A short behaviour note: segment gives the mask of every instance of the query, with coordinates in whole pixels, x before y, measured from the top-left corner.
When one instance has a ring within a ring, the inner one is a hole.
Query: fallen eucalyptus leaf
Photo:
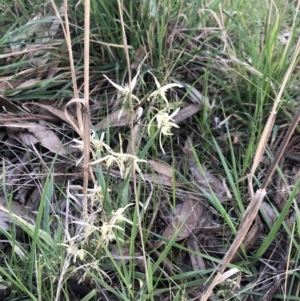
[[[198,224],[202,216],[203,212],[203,206],[200,202],[189,200],[183,201],[183,203],[179,211],[176,215],[174,219],[167,227],[163,232],[162,236],[168,239],[172,239],[177,234],[176,241],[178,241],[187,238],[191,234]],[[178,232],[179,229],[179,234]]]

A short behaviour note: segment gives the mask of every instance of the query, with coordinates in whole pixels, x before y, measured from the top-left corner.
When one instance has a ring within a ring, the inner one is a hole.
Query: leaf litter
[[[221,235],[226,227],[214,221],[214,215],[201,194],[200,186],[207,191],[211,189],[220,197],[226,195],[226,190],[222,181],[212,174],[204,167],[200,168],[191,149],[190,140],[186,140],[181,156],[185,156],[189,165],[192,186],[186,184],[175,175],[181,170],[174,172],[173,168],[163,161],[147,160],[148,168],[152,169],[152,173],[143,173],[144,179],[154,185],[156,190],[165,193],[171,188],[170,192],[174,189],[178,190],[177,205],[175,210],[171,208],[167,202],[162,202],[158,211],[156,221],[164,220],[165,225],[161,230],[161,236],[168,241],[176,237],[175,241],[185,244],[193,253],[189,254],[189,259],[181,259],[178,263],[195,271],[210,267],[209,262],[200,255],[203,251],[202,246],[208,246],[207,242],[215,235]],[[61,125],[67,123],[69,127],[67,131],[72,132],[72,126],[78,133],[79,129],[76,117],[66,110],[67,106],[58,108],[53,105],[47,105],[39,103],[25,103],[23,107],[29,113],[25,114],[23,119],[16,115],[13,121],[9,114],[4,114],[0,124],[6,128],[11,137],[16,143],[7,149],[9,154],[13,148],[20,145],[28,155],[32,154],[36,157],[41,157],[43,162],[50,162],[47,157],[52,158],[56,154],[66,159],[68,155],[72,155],[68,158],[70,168],[76,164],[75,152],[69,147],[70,143],[63,143],[61,139]],[[51,204],[51,214],[60,215],[63,221],[69,221],[74,227],[73,234],[81,229],[72,222],[80,220],[80,212],[82,212],[82,204],[79,197],[81,188],[79,184],[78,189],[72,190],[75,202],[64,201],[61,197]],[[15,200],[10,212],[21,218],[25,219],[36,217],[30,212],[38,209],[41,196],[41,190],[29,188],[23,192],[15,193],[11,190],[14,195],[14,200],[18,199],[17,195],[22,195],[19,199],[20,205]],[[132,115],[129,111],[123,109],[114,111],[94,126],[95,130],[100,131],[104,130],[112,132],[113,130],[128,126],[131,121]],[[135,113],[136,119],[133,121],[138,122],[130,136],[136,148],[134,152],[129,147],[132,143],[129,138],[126,153],[133,154],[138,150],[143,142],[142,124],[138,121],[144,113]],[[182,123],[186,120],[193,117],[200,109],[199,105],[187,104],[174,117],[175,124]],[[157,276],[163,273],[176,274],[172,262],[164,258],[165,271],[160,268],[154,272]],[[22,171],[16,168],[14,173],[7,174],[8,186],[15,187],[18,181],[22,181],[18,174]],[[8,229],[8,223],[12,221],[9,211],[4,210],[8,205],[3,201],[2,221],[4,229]],[[123,246],[114,256],[116,260],[121,260],[126,263],[131,258]],[[104,173],[114,174],[120,178],[124,177],[121,172],[99,161]],[[23,174],[29,176],[35,170],[31,168],[26,170],[30,162],[26,159],[21,165],[23,169]],[[172,211],[167,220],[161,212],[162,205]],[[210,252],[214,252],[218,249],[215,245],[220,244],[219,240],[211,240]],[[43,110],[50,113],[49,118],[51,126],[43,120]],[[145,266],[142,260],[138,259],[138,265],[141,271],[145,270]],[[164,249],[162,244],[155,257],[159,258]],[[72,183],[83,178],[79,173],[71,182]],[[148,245],[149,251],[155,249],[156,245]],[[133,257],[137,259],[141,254],[138,250]],[[45,148],[42,152],[37,149],[39,145]],[[102,232],[102,239],[106,235],[111,232]],[[110,243],[113,234],[105,240]],[[57,228],[57,223],[53,223],[53,229]],[[172,250],[171,254],[176,254],[176,250]],[[181,195],[179,188],[184,188]],[[121,142],[116,145],[117,148],[121,146]],[[132,174],[128,180],[133,180]],[[30,185],[34,186],[35,180]]]
[[[152,221],[147,221],[151,227],[147,248],[155,260],[159,259],[170,241],[174,240],[192,252],[180,250],[180,256],[176,247],[172,247],[164,260],[165,267],[157,267],[153,274],[158,277],[162,275],[168,277],[179,274],[184,270],[197,272],[214,268],[216,263],[208,259],[207,255],[223,257],[232,238],[232,232],[208,201],[203,192],[216,195],[222,204],[232,204],[232,192],[223,179],[224,175],[215,175],[213,166],[201,162],[194,147],[193,138],[187,125],[193,122],[204,106],[214,111],[217,102],[202,94],[194,85],[175,79],[165,85],[161,85],[153,74],[154,83],[157,90],[151,93],[149,99],[154,104],[157,98],[161,97],[167,110],[160,113],[168,123],[163,124],[150,109],[148,118],[159,121],[154,127],[166,135],[161,136],[160,148],[164,154],[147,160],[147,164],[141,167],[142,174],[140,179],[143,193],[150,197],[149,182],[161,200],[158,204],[149,203],[145,210],[147,215],[153,213]],[[0,103],[5,109],[1,116],[0,124],[2,133],[1,143],[4,148],[2,155],[2,171],[6,180],[6,191],[14,198],[10,207],[5,197],[0,197],[0,225],[2,229],[9,231],[9,225],[16,217],[34,224],[36,216],[32,211],[37,211],[48,171],[55,156],[54,175],[56,185],[51,200],[50,218],[61,217],[64,224],[70,224],[70,234],[79,233],[82,228],[78,222],[82,221],[82,192],[82,164],[77,164],[82,154],[80,149],[75,151],[69,146],[74,144],[73,137],[82,133],[75,111],[71,106],[77,99],[48,104],[33,101],[25,103],[22,107],[11,99],[24,91],[34,88],[42,78],[36,75],[37,68],[43,69],[44,65],[51,61],[51,50],[57,48],[63,41],[51,39],[57,34],[59,22],[55,16],[44,22],[38,22],[36,27],[28,23],[30,29],[14,39],[26,41],[31,35],[36,35],[37,46],[24,43],[23,49],[19,44],[10,48],[11,52],[0,57],[8,60],[29,56],[34,68],[23,70],[15,76],[0,79],[0,89],[4,96],[0,98]],[[104,131],[113,143],[111,155],[121,154],[126,146],[126,154],[134,155],[146,145],[145,140],[152,139],[152,133],[146,138],[148,125],[146,120],[148,112],[139,103],[139,94],[135,93],[134,98],[137,102],[135,113],[124,107],[118,108],[110,105],[110,113],[105,112],[104,116],[97,116],[100,106],[96,105],[91,114],[96,121],[93,128],[99,135]],[[265,220],[257,216],[242,242],[244,249],[240,249],[232,258],[231,262],[236,262],[246,254],[250,253],[266,232],[265,223],[272,226],[278,216],[274,209],[264,200],[261,208],[265,214]],[[277,208],[282,209],[293,185],[297,179],[299,169],[291,166],[294,159],[289,152],[282,161],[289,165],[283,179],[276,179],[275,190],[283,192],[275,196]],[[101,167],[103,173],[106,177],[113,176],[113,187],[121,187],[122,179],[128,177],[128,192],[133,193],[132,184],[134,178],[131,172],[132,166],[124,164],[124,169],[108,163],[101,157],[93,169]],[[139,241],[133,254],[126,245],[110,244],[111,253],[116,261],[126,265],[130,260],[137,259],[139,272],[145,272],[147,267],[142,259]],[[97,184],[90,181],[89,186],[92,190],[96,187],[99,193],[98,208],[89,208],[94,214],[97,226],[102,227],[102,237],[108,244],[115,234],[106,227],[112,219],[105,220],[105,213],[99,220],[105,201],[105,194]],[[188,171],[186,178],[180,177],[184,171],[180,164],[174,168],[170,162],[168,144],[164,139],[167,135],[174,142],[176,156],[186,161]],[[166,91],[172,87],[181,96],[184,89],[187,95],[184,102],[179,103],[171,110]],[[131,66],[137,70],[135,84],[139,81],[141,63],[146,52],[141,46],[136,52],[136,57]],[[216,126],[211,129],[218,132],[230,128],[228,115],[223,122],[215,116],[212,121]],[[225,282],[240,271],[232,267],[220,277],[217,284]],[[46,78],[53,78],[59,62],[54,62],[47,72]],[[259,274],[271,272],[267,263],[260,266]],[[124,93],[128,92],[127,86],[118,86],[107,77],[110,83]],[[61,195],[58,190],[65,190],[65,179],[69,182],[67,197]],[[116,223],[116,228],[127,235],[131,220],[124,229]],[[79,289],[77,280],[70,279],[70,285],[74,291]],[[238,292],[240,281],[235,279],[233,291]],[[239,135],[232,133],[235,144],[240,144]],[[128,135],[126,141],[118,138],[121,131]],[[239,219],[233,207],[231,211],[233,221]],[[296,220],[291,211],[288,217],[290,224]],[[131,121],[135,123],[133,132],[128,132]],[[46,40],[52,42],[46,47],[40,47]],[[225,138],[220,133],[216,138],[228,139],[228,132]],[[201,284],[200,291],[204,292],[207,286]],[[280,279],[274,282],[276,289],[280,284]],[[267,293],[270,299],[273,293],[270,288]],[[59,223],[53,222],[53,232]],[[182,270],[173,269],[177,264]],[[104,296],[113,301],[113,296]],[[168,296],[163,300],[171,300]],[[193,73],[189,70],[189,77]],[[68,167],[70,173],[65,172]],[[199,61],[203,58],[194,58]],[[95,148],[95,153],[100,150]]]

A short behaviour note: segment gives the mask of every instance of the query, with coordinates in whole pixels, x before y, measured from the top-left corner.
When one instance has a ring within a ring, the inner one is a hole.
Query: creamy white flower
[[[131,94],[132,99],[136,100],[139,104],[140,102],[137,96],[136,96],[132,93],[134,89],[137,82],[137,80],[139,73],[139,69],[138,71],[134,78],[132,79],[131,84],[131,91],[130,91],[128,83],[123,86],[121,86],[115,83],[111,80],[105,75],[102,75],[119,91],[121,98],[126,101],[127,97],[129,97],[129,94]]]
[[[174,87],[183,87],[183,85],[174,83],[168,84],[164,86],[161,86],[156,77],[149,71],[149,72],[153,77],[155,81],[157,88],[157,90],[151,93],[148,98],[148,101],[152,99],[154,99],[154,100],[159,97],[161,97],[165,102],[167,106],[168,107],[169,107],[169,103],[166,97],[166,91]]]
[[[89,252],[83,249],[83,247],[79,248],[78,248],[76,244],[71,240],[69,243],[69,244],[64,243],[58,244],[66,248],[67,253],[72,256],[73,256],[73,262],[75,263],[77,259],[78,256],[81,261],[83,261],[84,260],[86,253],[94,258]]]
[[[91,145],[91,152],[92,156],[94,159],[97,158],[97,153],[102,152],[105,150],[109,151],[111,150],[110,146],[109,146],[103,142],[105,134],[105,132],[102,133],[100,137],[100,139],[96,139],[95,136],[96,135],[94,131],[90,131],[92,132],[90,139]],[[84,147],[84,141],[77,139],[73,139],[73,143],[74,142],[78,144],[73,147],[78,148],[82,151],[83,151]],[[76,165],[77,165],[83,160],[83,156],[77,161]]]
[[[137,163],[148,162],[145,160],[139,159],[138,157],[131,154],[129,154],[123,153],[122,142],[121,136],[120,139],[120,152],[115,152],[110,149],[107,150],[110,154],[103,157],[95,160],[89,163],[92,165],[98,164],[104,161],[106,162],[106,165],[108,169],[114,162],[118,165],[122,179],[123,178],[126,171],[126,166],[128,169],[128,165],[133,165],[134,162],[135,164],[135,169],[141,176],[144,181],[144,178],[139,167],[138,167]]]
[[[124,221],[132,225],[132,222],[128,219],[123,216],[124,212],[129,206],[133,206],[134,204],[135,203],[130,203],[123,208],[119,208],[117,211],[113,211],[112,214],[112,218],[111,218],[109,223],[111,224],[115,224],[117,222]]]
[[[179,128],[177,124],[173,122],[173,117],[179,112],[180,108],[177,109],[170,115],[169,116],[168,109],[164,109],[158,112],[150,121],[148,127],[148,133],[150,137],[150,131],[151,125],[156,118],[157,126],[160,129],[159,140],[160,147],[163,153],[165,154],[165,152],[162,146],[162,135],[166,136],[168,135],[172,135],[171,130],[172,127]]]

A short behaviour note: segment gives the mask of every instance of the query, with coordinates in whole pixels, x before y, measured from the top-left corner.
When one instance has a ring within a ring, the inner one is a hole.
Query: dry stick
[[[300,107],[299,107],[292,121],[284,138],[280,146],[272,163],[268,171],[264,181],[262,185],[261,189],[266,189],[267,186],[281,158],[294,131],[299,121],[300,115]]]
[[[84,37],[84,97],[83,122],[84,127],[83,130],[84,152],[83,177],[83,190],[84,194],[83,203],[83,209],[84,219],[87,224],[88,221],[88,198],[87,193],[89,177],[89,173],[91,173],[91,167],[89,166],[90,152],[90,119],[89,96],[89,59],[90,43],[89,39],[90,33],[90,0],[85,0],[85,9],[84,14],[85,18]],[[85,241],[88,242],[88,225],[86,225],[85,230]]]
[[[223,258],[218,271],[214,279],[205,293],[201,297],[200,301],[206,301],[210,296],[220,277],[230,262],[248,232],[255,217],[261,205],[263,199],[266,193],[266,188],[270,179],[271,178],[278,163],[295,128],[299,120],[300,112],[300,108],[299,108],[289,128],[286,136],[282,143],[282,144],[277,153],[274,160],[271,165],[261,189],[256,192],[243,216],[238,232],[231,246]],[[255,156],[249,179],[249,188],[251,194],[253,192],[252,181],[253,176],[263,154],[272,127],[275,120],[276,111],[285,87],[294,67],[300,51],[300,39],[298,39],[295,52],[294,52],[292,60],[286,73],[279,92],[274,103],[272,110],[262,136],[259,143],[258,150]]]
[[[266,125],[259,143],[258,148],[256,152],[251,171],[251,177],[253,178],[255,171],[258,166],[263,154],[271,131],[275,120],[276,112],[278,106],[281,98],[286,86],[288,80],[291,74],[300,51],[300,39],[299,39],[296,46],[296,50],[295,51],[291,62],[283,80],[280,90],[277,96],[275,101],[270,115],[268,121]]]
[[[68,16],[68,0],[64,0],[64,4],[61,8],[61,12],[65,15],[65,26],[55,3],[54,0],[50,0],[57,17],[60,21],[64,34],[66,41],[67,46],[69,55],[71,73],[73,88],[74,94],[74,98],[78,100],[79,97],[76,79],[76,74],[75,70],[73,57],[71,40],[69,27]],[[77,102],[77,115],[79,127],[81,131],[79,134],[82,136],[82,127],[81,104]]]
[[[75,100],[79,98],[78,88],[77,87],[76,74],[73,57],[72,48],[71,38],[69,26],[68,13],[67,15],[68,9],[68,0],[64,0],[64,11],[65,15],[66,31],[66,36],[65,34],[69,54],[72,79],[73,88]],[[83,137],[83,128],[82,130],[83,124],[81,112],[81,104],[77,102],[76,106],[78,123],[80,129]]]
[[[90,9],[90,4],[89,0],[84,0],[86,1],[85,8],[85,41],[84,59],[85,63],[84,68],[85,86],[84,97],[85,99],[83,116],[84,120],[84,126],[83,123],[81,109],[81,103],[79,102],[76,103],[77,109],[77,116],[79,128],[79,134],[84,141],[84,159],[83,176],[84,178],[83,182],[84,198],[83,202],[84,206],[84,217],[87,218],[87,198],[88,176],[88,172],[91,171],[88,166],[89,162],[90,144],[90,135],[89,112],[89,89],[88,91],[89,83],[89,31],[90,17],[89,13]],[[61,9],[65,16],[65,27],[63,21],[57,8],[54,0],[50,0],[55,11],[57,17],[60,21],[63,30],[67,45],[69,54],[70,64],[71,73],[73,86],[74,96],[75,99],[79,99],[79,96],[76,79],[76,74],[74,64],[72,49],[68,18],[68,0],[64,0],[64,3]]]
[[[126,58],[128,72],[129,82],[129,100],[130,108],[132,115],[130,125],[131,133],[135,132],[134,131],[134,122],[133,118],[134,114],[134,107],[132,101],[132,93],[131,86],[132,88],[131,77],[131,71],[129,53],[128,49],[128,45],[126,35],[124,24],[123,15],[123,0],[122,3],[122,8],[121,5],[120,0],[118,0],[118,5],[122,30],[122,35],[124,47]],[[145,246],[143,236],[141,218],[139,210],[139,201],[137,197],[136,175],[135,170],[135,162],[133,159],[132,168],[133,184],[134,190],[136,207],[138,219],[139,233],[140,233],[142,249],[143,257],[145,268],[146,279],[148,287],[149,290],[151,287],[149,280],[147,262],[145,250]],[[132,145],[132,154],[135,155],[135,148],[134,139],[131,139]]]
[[[291,136],[293,133],[299,121],[300,115],[300,106],[291,123],[284,139],[280,147],[277,152],[273,162],[272,162],[262,186],[256,193],[254,198],[249,205],[247,209],[241,222],[241,224],[235,239],[231,246],[227,252],[223,259],[220,267],[213,281],[205,293],[200,300],[202,301],[206,301],[209,297],[213,289],[218,282],[219,278],[223,273],[242,242],[250,227],[261,205],[263,199],[266,193],[266,188],[274,172],[277,165],[283,154]]]

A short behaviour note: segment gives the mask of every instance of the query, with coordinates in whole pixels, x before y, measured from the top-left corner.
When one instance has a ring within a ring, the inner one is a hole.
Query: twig
[[[89,39],[90,33],[90,0],[85,0],[85,10],[84,14],[85,16],[84,39],[84,97],[83,122],[84,126],[83,131],[84,151],[83,180],[83,191],[84,195],[83,202],[83,207],[84,219],[87,224],[88,218],[88,200],[87,193],[89,176],[90,166],[89,168],[90,150],[90,120],[89,97],[89,59],[90,43]],[[88,231],[88,227],[86,224],[85,231],[85,240],[87,243],[89,234]]]
[[[56,16],[59,20],[61,24],[64,34],[66,41],[67,46],[69,55],[71,74],[73,87],[74,97],[75,99],[79,99],[79,97],[76,79],[76,74],[73,57],[71,38],[70,34],[68,18],[68,0],[64,0],[64,2],[60,9],[60,12],[59,12],[55,3],[54,0],[50,0],[52,4],[54,10],[56,14]],[[77,115],[79,127],[82,131],[82,125],[83,125],[82,121],[81,110],[81,104],[77,102]],[[64,14],[65,24],[64,26],[64,23],[61,17],[61,14]],[[82,137],[83,132],[79,133]]]
[[[123,1],[118,0],[118,5],[119,11],[122,30],[122,34],[124,47],[126,58],[128,74],[129,80],[128,78],[129,86],[129,98],[130,110],[132,113],[130,125],[131,133],[135,132],[134,131],[134,107],[132,101],[132,94],[131,71],[129,54],[128,47],[123,17]],[[134,190],[136,207],[138,219],[139,230],[141,241],[142,250],[145,267],[145,271],[147,284],[149,289],[152,287],[149,281],[149,277],[148,273],[147,262],[145,251],[145,246],[143,236],[141,218],[139,210],[139,202],[137,194],[136,176],[135,169],[135,163],[134,160],[132,165],[133,187]],[[132,138],[132,154],[135,155],[135,142]]]

